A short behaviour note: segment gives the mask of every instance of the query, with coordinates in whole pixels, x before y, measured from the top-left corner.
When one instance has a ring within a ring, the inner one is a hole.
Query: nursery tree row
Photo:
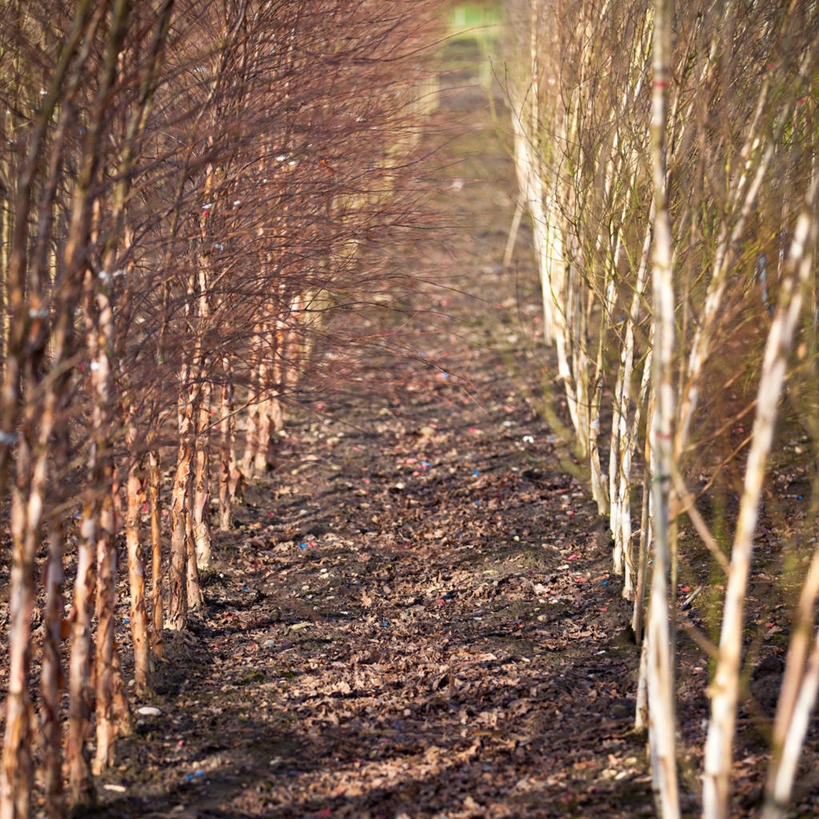
[[[51,817],[92,798],[92,776],[111,763],[115,737],[130,730],[130,712],[115,634],[118,541],[125,538],[136,695],[148,692],[152,663],[163,656],[162,627],[180,630],[203,604],[198,575],[211,561],[211,497],[218,499],[218,526],[227,528],[243,482],[268,467],[285,406],[308,373],[315,344],[343,346],[347,339],[330,335],[324,317],[337,307],[366,302],[374,286],[391,272],[360,266],[357,247],[406,223],[412,203],[407,180],[420,123],[435,99],[425,90],[420,65],[426,5],[393,0],[76,0],[0,0],[0,267],[2,286],[0,433],[0,491],[10,496],[9,660],[0,817],[28,817],[36,773]]]
[[[632,627],[643,648],[636,723],[648,729],[655,789],[662,816],[679,816],[675,679],[677,631],[683,629],[711,656],[710,715],[704,752],[703,810],[710,818],[731,816],[732,750],[747,672],[753,663],[746,597],[756,557],[774,577],[772,595],[787,593],[792,609],[791,636],[778,706],[772,726],[765,810],[769,818],[785,814],[819,681],[819,635],[814,618],[819,582],[817,455],[819,451],[817,268],[817,131],[819,6],[814,2],[555,0],[516,0],[509,4],[513,32],[509,53],[514,153],[520,192],[517,221],[525,211],[531,218],[540,278],[546,341],[553,346],[557,364],[555,406],[562,402],[598,508],[610,520],[614,570],[623,577],[623,594],[634,603]],[[709,614],[708,631],[688,618],[692,599],[678,599],[678,579],[684,571]]]

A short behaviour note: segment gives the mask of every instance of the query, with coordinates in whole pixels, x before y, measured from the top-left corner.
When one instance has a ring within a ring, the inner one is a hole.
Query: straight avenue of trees
[[[201,577],[212,570],[212,529],[231,530],[245,485],[272,469],[288,405],[330,382],[335,364],[372,330],[356,318],[409,285],[393,240],[420,223],[419,139],[438,103],[437,80],[427,61],[447,13],[488,24],[476,41],[502,40],[509,136],[518,188],[505,265],[511,264],[520,220],[531,224],[547,353],[546,405],[556,431],[561,424],[610,537],[612,565],[631,613],[626,629],[640,658],[632,738],[646,732],[656,810],[667,819],[682,816],[681,792],[711,819],[735,816],[736,749],[765,739],[767,779],[759,799],[765,819],[787,816],[810,733],[819,682],[819,468],[819,176],[819,5],[813,0],[534,0],[458,4],[435,0],[0,0],[0,508],[4,519],[7,683],[0,789],[0,819],[81,814],[94,804],[96,780],[115,764],[116,740],[133,732],[133,705],[148,700],[173,632],[183,632],[206,613]],[[765,715],[748,683],[761,652],[772,649],[763,625],[776,604],[789,610],[775,711]],[[696,655],[702,675],[684,690],[702,706],[703,731],[682,730],[681,669]],[[454,670],[434,684],[454,691]]]

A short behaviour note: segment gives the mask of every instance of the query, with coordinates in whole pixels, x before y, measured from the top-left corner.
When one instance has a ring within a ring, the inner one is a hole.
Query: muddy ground
[[[407,312],[373,311],[367,321],[390,338],[357,358],[355,383],[292,410],[272,473],[249,488],[234,531],[217,535],[214,570],[204,576],[206,611],[187,634],[165,634],[169,659],[154,672],[155,695],[136,706],[153,705],[161,714],[137,717],[136,734],[118,743],[118,764],[98,781],[99,808],[84,815],[119,817],[462,817],[637,816],[654,814],[644,738],[632,732],[638,652],[627,631],[629,607],[620,597],[620,580],[610,574],[609,538],[584,487],[566,472],[572,457],[520,387],[537,388],[548,361],[539,345],[538,293],[524,229],[513,274],[498,270],[514,205],[515,180],[506,138],[493,125],[486,91],[471,68],[451,62],[443,76],[442,110],[452,116],[433,163],[439,175],[433,207],[457,228],[396,250],[396,258],[425,279]],[[690,649],[681,667],[684,742],[692,748],[701,743],[707,661]],[[736,813],[747,813],[758,803],[763,743],[748,745]],[[697,803],[699,759],[694,755],[683,772],[684,804],[689,812]]]

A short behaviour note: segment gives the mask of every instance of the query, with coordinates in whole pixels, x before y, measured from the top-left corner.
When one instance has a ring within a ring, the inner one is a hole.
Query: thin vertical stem
[[[676,762],[675,738],[676,734],[675,697],[668,580],[670,569],[669,515],[672,466],[672,424],[675,406],[672,372],[675,343],[675,311],[672,272],[672,242],[667,197],[666,142],[667,114],[667,93],[671,40],[672,0],[654,0],[653,81],[650,140],[655,213],[652,264],[654,326],[653,385],[655,407],[651,427],[654,564],[647,630],[647,673],[649,716],[649,739],[653,781],[659,809],[664,819],[674,819],[680,815]]]

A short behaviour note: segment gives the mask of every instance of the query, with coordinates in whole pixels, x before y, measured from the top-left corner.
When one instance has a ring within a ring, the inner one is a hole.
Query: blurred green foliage
[[[499,36],[503,22],[502,4],[495,2],[483,3],[479,2],[455,3],[450,10],[448,22],[449,37],[453,39],[476,39],[480,41],[493,40]]]

